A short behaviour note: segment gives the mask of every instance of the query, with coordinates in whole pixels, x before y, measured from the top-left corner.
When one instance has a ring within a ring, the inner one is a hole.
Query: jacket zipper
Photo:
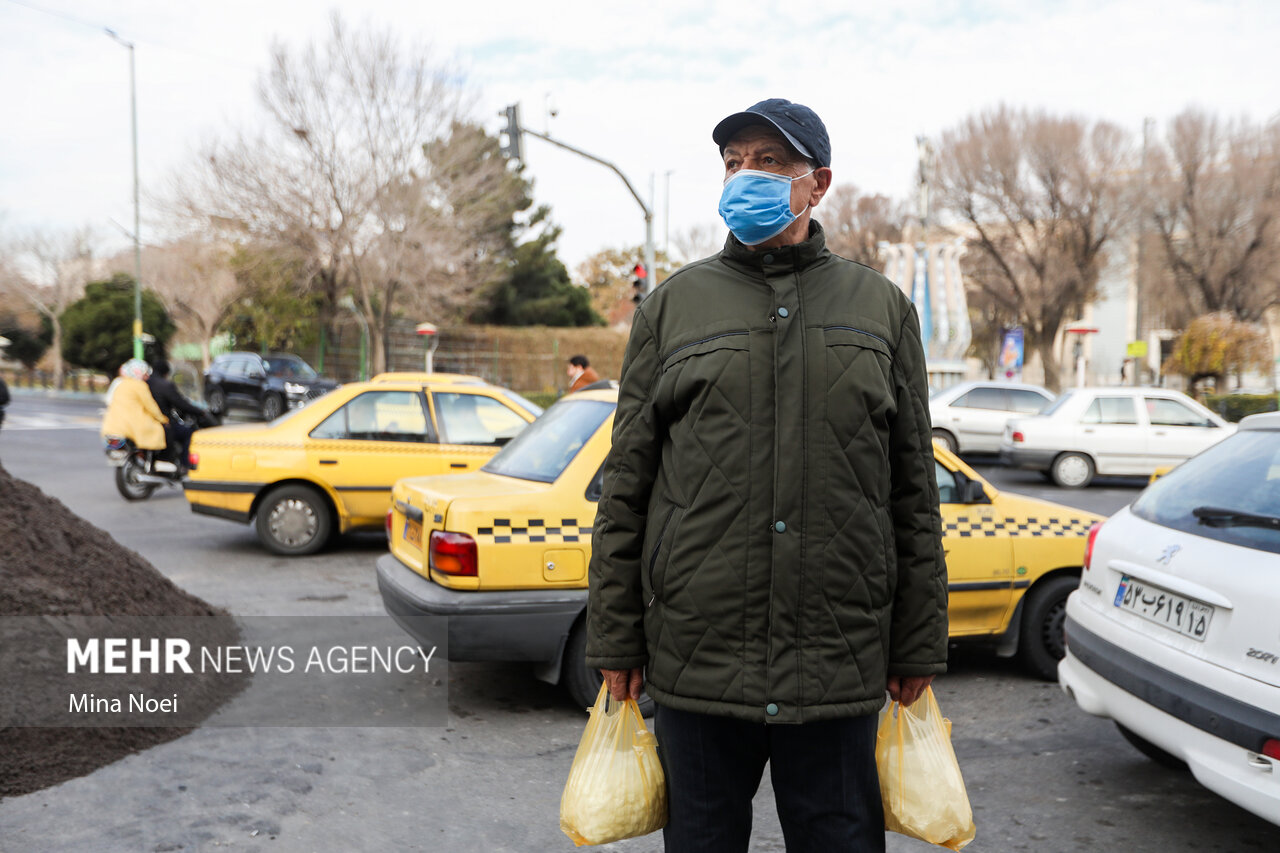
[[[893,349],[887,340],[880,336],[855,327],[839,325],[841,326],[830,326],[824,327],[824,331],[831,331],[840,330],[851,331],[862,334],[879,341],[885,345],[892,352]]]
[[[675,510],[674,505],[669,511],[662,528],[650,558],[648,574],[651,588],[651,597],[645,607],[652,606],[656,598],[656,587],[654,583],[654,570],[656,565],[656,561],[662,545],[667,530]]]
[[[745,330],[722,333],[711,336],[682,346],[671,352],[663,359],[664,363],[677,354],[685,349],[725,337],[745,335],[749,333]]]

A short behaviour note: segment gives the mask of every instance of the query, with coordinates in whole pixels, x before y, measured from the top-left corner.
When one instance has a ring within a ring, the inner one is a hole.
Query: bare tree
[[[93,275],[93,233],[87,226],[73,231],[34,230],[14,242],[8,252],[7,270],[0,272],[0,291],[25,302],[48,320],[52,333],[50,351],[53,367],[53,380],[55,387],[61,387],[65,374],[65,366],[62,355],[63,332],[61,318],[64,311],[83,294],[85,284]]]
[[[903,204],[883,195],[862,195],[856,186],[846,184],[837,187],[823,200],[821,216],[828,247],[837,254],[876,269],[882,269],[883,260],[878,244],[882,242],[897,243],[902,241],[908,214]]]
[[[672,240],[679,255],[686,264],[715,254],[722,249],[725,239],[725,229],[723,225],[700,224],[691,226],[677,231]]]
[[[425,45],[403,47],[391,31],[352,32],[335,14],[327,43],[293,51],[280,44],[274,48],[271,69],[260,82],[260,96],[271,122],[264,133],[210,144],[201,154],[196,182],[180,183],[176,193],[197,220],[222,226],[232,235],[262,239],[289,247],[307,257],[310,273],[331,309],[347,293],[368,323],[375,371],[385,369],[385,336],[390,318],[407,293],[449,286],[449,274],[468,252],[462,225],[450,219],[440,197],[427,191],[430,170],[422,145],[442,136],[459,112],[461,95],[457,70],[435,62]]]
[[[204,241],[194,237],[187,237],[162,246],[144,248],[142,259],[144,278],[183,332],[196,338],[201,345],[202,365],[207,370],[211,357],[210,346],[221,322],[241,291],[231,265],[232,248],[227,244]]]
[[[1128,180],[1136,161],[1126,134],[1113,124],[1002,107],[968,119],[942,137],[937,154],[939,201],[960,232],[970,237],[964,263],[968,281],[1022,323],[1028,344],[1041,356],[1047,386],[1055,390],[1061,386],[1054,340],[1071,313],[1095,298],[1104,249],[1130,218],[1133,208],[1133,182]]]
[[[1227,122],[1193,107],[1175,117],[1164,142],[1150,154],[1151,218],[1161,246],[1164,264],[1171,274],[1152,289],[1157,300],[1175,309],[1174,320],[1183,323],[1202,313],[1226,312],[1246,323],[1258,322],[1268,307],[1280,303],[1280,120],[1265,129],[1244,120]]]

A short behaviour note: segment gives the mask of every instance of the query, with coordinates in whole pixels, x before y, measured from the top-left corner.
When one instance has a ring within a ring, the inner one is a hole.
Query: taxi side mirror
[[[981,504],[990,503],[990,499],[987,496],[981,482],[977,480],[966,480],[957,484],[958,498],[958,503],[973,504]]]

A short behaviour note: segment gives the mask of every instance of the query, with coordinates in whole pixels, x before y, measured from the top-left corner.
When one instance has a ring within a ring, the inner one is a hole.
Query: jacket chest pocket
[[[750,373],[749,334],[744,330],[718,334],[681,346],[666,357],[655,393],[657,412],[667,429],[675,449],[688,451],[726,446],[724,442],[739,436],[750,416]],[[682,460],[666,460],[678,465]]]
[[[888,421],[896,411],[896,397],[892,371],[893,352],[886,340],[876,334],[849,326],[828,326],[823,329],[825,378],[824,382],[827,405],[827,421],[836,438],[845,444],[863,428],[868,419],[878,432],[886,429]]]

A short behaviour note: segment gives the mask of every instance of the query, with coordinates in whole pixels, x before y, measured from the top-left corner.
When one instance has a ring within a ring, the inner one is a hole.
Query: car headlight
[[[302,395],[308,391],[307,386],[298,383],[287,382],[283,385],[287,394]]]

